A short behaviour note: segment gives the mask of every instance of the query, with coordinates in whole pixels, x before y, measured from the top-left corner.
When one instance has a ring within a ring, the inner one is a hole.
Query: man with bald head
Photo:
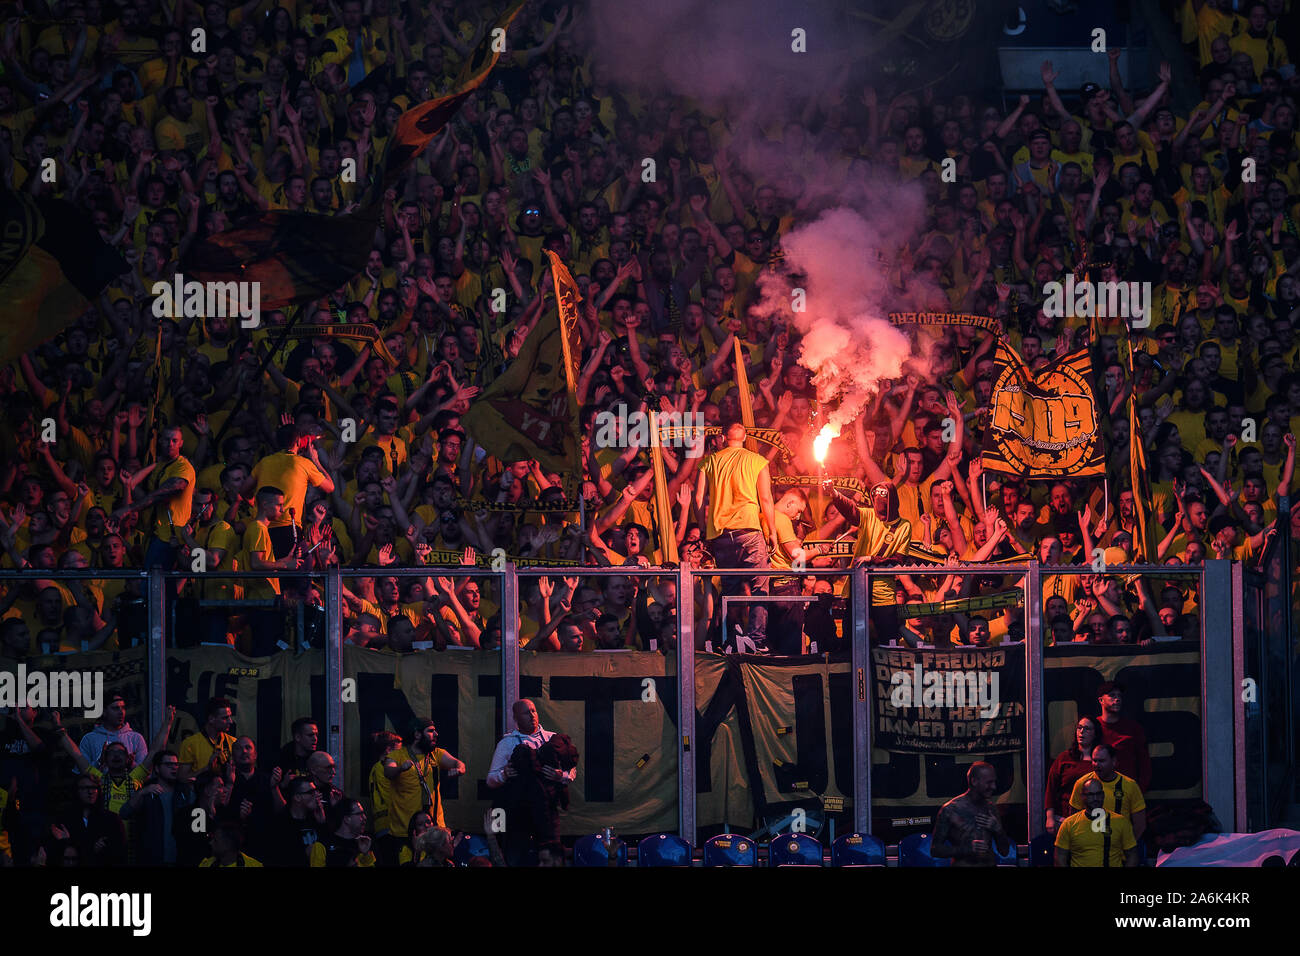
[[[1129,818],[1104,807],[1106,792],[1100,780],[1093,778],[1084,781],[1081,787],[1084,808],[1065,819],[1058,829],[1055,841],[1055,865],[1059,867],[1136,867],[1138,863],[1137,843]]]
[[[315,751],[307,760],[308,775],[316,785],[324,806],[327,812],[344,799],[344,794],[334,783],[336,772],[336,765],[333,757],[328,751]]]
[[[515,771],[509,766],[509,760],[516,747],[522,744],[536,750],[554,736],[554,732],[542,729],[534,702],[527,699],[516,700],[512,708],[512,715],[516,724],[516,730],[505,734],[495,749],[486,784],[493,789],[502,787],[506,781],[515,775]],[[576,767],[563,772],[550,767],[543,767],[541,773],[543,777],[555,783],[570,784],[576,777]]]
[[[533,811],[518,784],[506,785],[521,772],[510,764],[516,751],[521,746],[537,751],[556,734],[542,728],[534,703],[526,698],[513,703],[511,710],[517,729],[504,735],[496,748],[487,780],[488,787],[495,789],[503,788],[502,793],[493,797],[493,805],[505,811],[506,819],[529,820]],[[536,831],[517,824],[513,829],[507,821],[501,845],[509,866],[533,865],[535,857],[533,835]],[[541,766],[537,773],[547,785],[564,786],[574,782],[577,768],[576,764],[567,771],[548,765]],[[522,785],[530,782],[526,779],[520,779]]]
[[[993,765],[979,760],[971,765],[967,773],[968,791],[944,804],[937,817],[930,850],[932,857],[952,859],[952,866],[996,866],[997,859],[992,852],[994,844],[999,855],[1006,855],[1011,845],[992,800],[997,791],[997,775]]]
[[[725,446],[704,459],[699,467],[694,500],[696,510],[705,514],[707,546],[719,569],[769,568],[769,542],[773,551],[780,551],[768,463],[765,457],[744,447],[746,428],[739,422],[733,422],[724,430]],[[744,578],[726,575],[722,580],[722,594],[767,594],[768,577]],[[751,609],[748,636],[760,653],[766,653],[767,609],[759,603]],[[710,504],[704,511],[706,496]]]

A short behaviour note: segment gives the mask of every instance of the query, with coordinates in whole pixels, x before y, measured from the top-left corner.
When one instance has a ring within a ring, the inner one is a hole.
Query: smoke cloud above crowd
[[[828,164],[817,138],[835,135],[832,130],[803,128],[801,118],[811,97],[834,106],[842,121],[862,126],[864,79],[844,66],[858,61],[847,50],[871,42],[864,21],[819,4],[797,7],[765,0],[747,6],[745,16],[701,0],[669,0],[651,5],[625,2],[592,4],[598,68],[614,82],[633,86],[647,96],[666,94],[683,98],[679,107],[725,120],[730,130],[730,162],[743,168],[758,186],[771,185],[813,219],[782,237],[785,271],[793,280],[765,271],[759,281],[763,297],[753,308],[801,333],[800,363],[812,371],[819,401],[831,409],[829,420],[839,425],[851,421],[876,391],[880,380],[900,376],[912,350],[908,337],[888,322],[887,313],[932,301],[936,291],[909,274],[906,293],[898,289],[898,251],[909,243],[913,248],[925,223],[925,205],[920,186],[876,183],[865,160]],[[803,29],[807,53],[792,52],[795,29]],[[804,311],[791,310],[795,288],[804,289]]]

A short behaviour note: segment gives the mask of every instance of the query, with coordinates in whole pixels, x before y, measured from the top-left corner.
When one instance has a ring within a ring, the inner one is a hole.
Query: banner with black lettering
[[[781,804],[801,803],[813,795],[851,807],[853,797],[852,730],[847,698],[832,701],[832,680],[847,692],[850,672],[849,664],[799,660],[756,664],[745,661],[737,663],[745,691],[742,727],[748,724],[748,743],[742,738],[747,767],[760,816],[784,815]],[[833,703],[843,708],[840,721],[835,719]]]
[[[1139,654],[1124,646],[1064,645],[1044,649],[1044,695],[1047,702],[1048,762],[1071,745],[1078,717],[1099,714],[1096,688],[1104,681],[1118,681],[1124,685],[1124,714],[1139,720],[1146,734],[1152,774],[1152,791],[1143,795],[1148,800],[1202,799],[1201,671],[1199,649],[1193,643],[1175,642],[1153,645]]]
[[[1012,644],[989,648],[925,649],[873,647],[875,746],[900,753],[1010,753],[1025,749],[1024,674],[1024,644]]]
[[[974,314],[930,312],[893,312],[888,315],[890,323],[895,326],[914,324],[923,325],[962,325],[974,327],[997,334],[1002,331],[1001,322],[997,317]]]
[[[849,663],[819,657],[765,662],[702,653],[696,655],[696,727],[691,749],[696,763],[697,818],[701,826],[728,824],[740,828],[817,794],[852,802],[852,703],[854,688]],[[873,799],[877,821],[928,813],[964,789],[964,770],[973,759],[988,759],[999,772],[999,805],[1024,805],[1023,644],[942,652],[877,647],[868,681],[874,715]],[[606,824],[628,834],[675,829],[677,817],[677,681],[670,662],[656,652],[522,655],[520,693],[536,702],[544,727],[571,735],[581,755],[569,812],[560,816],[563,833],[593,833]],[[500,656],[470,650],[400,655],[349,646],[344,647],[344,790],[365,796],[364,781],[376,759],[367,742],[380,729],[406,734],[413,718],[433,718],[441,745],[466,763],[467,775],[442,781],[447,820],[455,828],[478,831],[492,797],[485,780],[500,735]],[[1124,682],[1128,707],[1146,728],[1156,788],[1149,798],[1200,797],[1200,677],[1197,651],[1181,643],[1136,654],[1131,647],[1048,647],[1044,666],[1050,758],[1068,745],[1068,734],[1079,714],[1096,714],[1096,686],[1106,679]],[[270,767],[297,717],[313,716],[327,736],[323,651],[253,660],[221,647],[167,651],[167,702],[179,707],[173,746],[198,728],[207,699],[223,695],[235,702],[235,733],[254,737],[263,767]],[[926,674],[984,670],[998,675],[998,714],[987,718],[979,712],[979,684],[972,706],[925,706]],[[147,736],[143,650],[77,657],[105,670],[107,691],[124,690],[131,724]],[[921,709],[904,707],[903,679],[913,688],[921,666]],[[92,720],[72,732],[89,731]]]

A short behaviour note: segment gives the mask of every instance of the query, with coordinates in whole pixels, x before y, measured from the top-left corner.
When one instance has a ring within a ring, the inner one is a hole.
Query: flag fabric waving
[[[454,92],[417,105],[402,114],[393,129],[381,168],[377,189],[380,195],[431,142],[466,100],[485,80],[498,61],[501,51],[497,37],[502,37],[526,0],[514,0],[501,15],[463,66]]]
[[[112,247],[105,243],[91,222],[74,206],[61,200],[37,198],[20,191],[2,190],[0,200],[0,301],[5,302],[6,320],[0,324],[0,365],[5,364],[61,331],[79,317],[114,277],[128,271],[130,266]]]
[[[1104,474],[1105,458],[1097,406],[1091,382],[1091,359],[1086,349],[1059,358],[1035,375],[1017,353],[1004,343],[999,343],[995,357],[997,372],[990,426],[986,432],[983,456],[984,469],[1015,474],[1030,479],[1092,476]]]
[[[236,281],[260,283],[261,308],[278,308],[316,299],[344,285],[365,268],[378,224],[378,207],[338,217],[285,210],[264,211],[194,245],[180,271],[200,281]]]
[[[515,359],[479,396],[462,418],[463,426],[488,453],[505,462],[536,459],[543,467],[564,473],[571,470],[579,448],[569,409],[569,390],[564,370],[559,323],[543,319],[532,330]]]
[[[482,84],[500,57],[497,29],[505,30],[523,5],[523,0],[514,0],[468,59],[455,92],[410,108],[399,117],[390,137],[385,157],[376,172],[374,185],[363,208],[344,216],[326,216],[286,210],[270,210],[238,222],[234,227],[194,244],[180,271],[201,281],[230,281],[259,282],[262,307],[275,308],[311,301],[344,285],[363,270],[372,247],[385,189],[392,187],[473,92]]]

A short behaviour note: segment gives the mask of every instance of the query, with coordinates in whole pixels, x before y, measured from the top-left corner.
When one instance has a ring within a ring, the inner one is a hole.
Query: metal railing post
[[[1231,561],[1213,559],[1205,562],[1202,594],[1220,596],[1219,600],[1202,600],[1204,626],[1202,630],[1201,666],[1201,693],[1203,702],[1202,729],[1202,766],[1203,798],[1216,812],[1220,820],[1236,819],[1234,803],[1236,792],[1235,769],[1231,762],[1234,754],[1236,705],[1240,700],[1240,685],[1230,684],[1233,666],[1234,614],[1232,597],[1233,578]]]
[[[519,590],[518,571],[513,563],[508,563],[501,575],[500,582],[502,598],[502,685],[501,689],[503,733],[509,733],[513,727],[512,709],[520,694],[519,629]]]
[[[870,647],[870,582],[867,570],[860,567],[854,570],[850,582],[850,608],[853,615],[851,636],[853,681],[852,721],[854,742],[853,757],[854,790],[853,799],[855,832],[868,833],[871,827],[872,778],[872,707],[870,689],[873,678]]]
[[[342,645],[341,572],[337,566],[327,569],[325,584],[326,633],[324,642],[325,666],[325,689],[327,716],[327,749],[336,762],[338,780],[346,779],[346,768],[344,763]],[[299,640],[303,634],[300,628]]]
[[[1236,832],[1246,832],[1248,828],[1247,810],[1248,806],[1246,771],[1247,742],[1246,737],[1246,718],[1244,694],[1237,691],[1233,696],[1233,745],[1234,763],[1233,772]],[[1242,689],[1246,677],[1245,648],[1244,568],[1240,562],[1232,562],[1232,687]]]
[[[147,660],[148,694],[147,709],[151,738],[162,727],[166,701],[165,697],[166,691],[165,679],[166,669],[166,588],[167,580],[161,567],[155,566],[148,570],[147,588],[149,597],[147,602],[149,625]]]
[[[678,571],[677,623],[678,743],[678,769],[679,835],[694,847],[696,840],[696,776],[695,757],[692,747],[694,741],[696,711],[695,696],[694,579],[689,567],[681,566]]]
[[[1026,735],[1027,838],[1032,841],[1045,825],[1046,739],[1046,718],[1044,700],[1044,649],[1042,611],[1041,571],[1039,563],[1035,560],[1029,563],[1026,578],[1025,612],[1027,618],[1025,631],[1026,639],[1025,667]]]

